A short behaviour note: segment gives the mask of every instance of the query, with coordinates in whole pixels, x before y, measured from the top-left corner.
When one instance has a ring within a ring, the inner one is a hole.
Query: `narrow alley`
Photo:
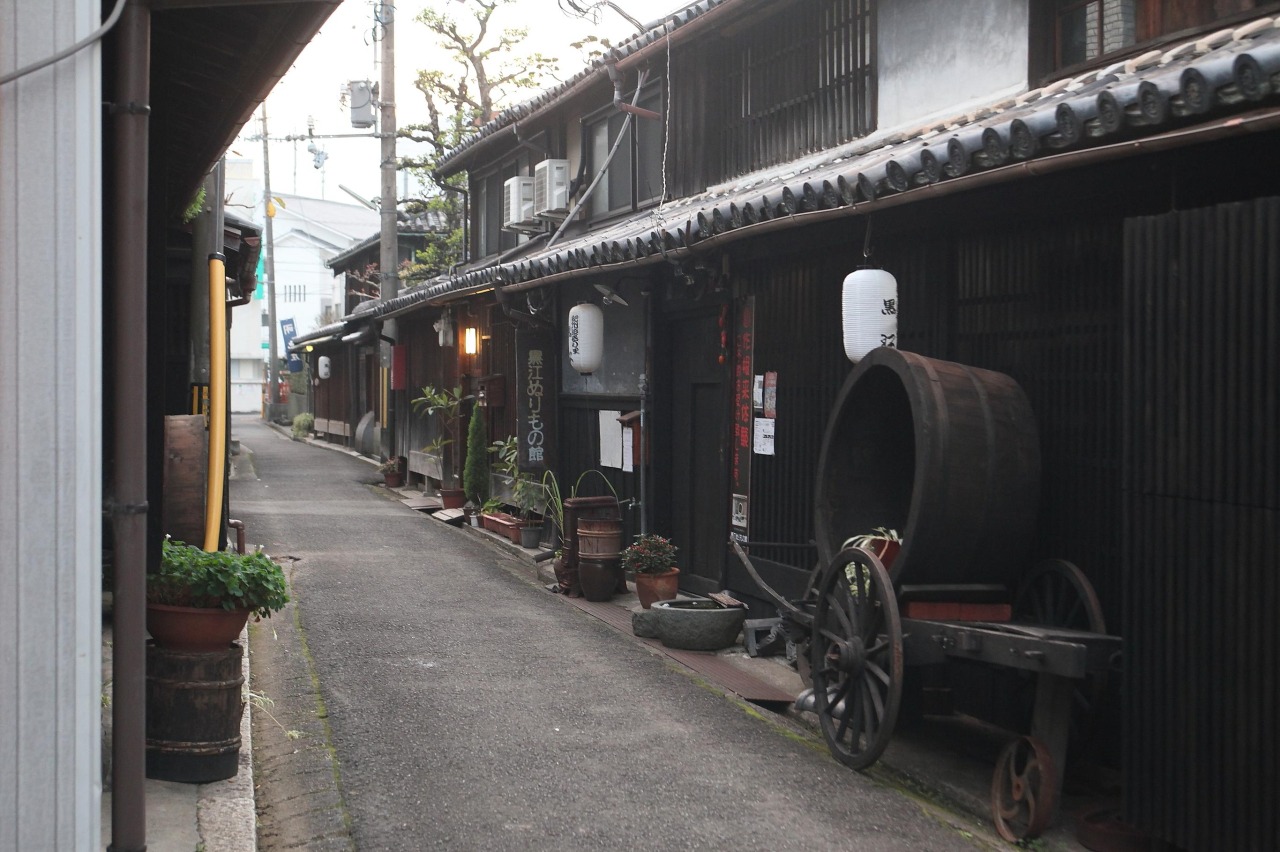
[[[285,563],[295,603],[250,629],[255,737],[261,849],[756,849],[955,850],[996,847],[988,829],[836,764],[818,740],[793,722],[732,699],[547,592],[486,543],[388,499],[372,466],[360,459],[293,441],[254,418],[238,417],[232,433],[241,443],[231,493],[232,515],[245,521],[249,540]]]

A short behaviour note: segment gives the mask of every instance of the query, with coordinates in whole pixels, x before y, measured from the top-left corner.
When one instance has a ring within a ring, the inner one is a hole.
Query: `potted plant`
[[[388,459],[377,466],[377,470],[383,474],[385,486],[392,488],[398,488],[404,485],[404,479],[407,462],[404,456],[395,456]]]
[[[237,638],[250,615],[259,620],[281,609],[289,600],[283,569],[260,550],[247,555],[229,551],[208,551],[166,538],[163,543],[160,569],[147,577],[147,628],[158,645],[176,650],[209,651],[224,650]]]
[[[895,529],[883,527],[876,527],[872,532],[850,537],[843,542],[841,549],[852,547],[859,547],[870,552],[878,558],[885,568],[889,570],[901,547],[901,539]]]
[[[491,444],[489,450],[496,456],[492,468],[509,478],[510,484],[510,498],[518,512],[519,526],[519,542],[523,547],[532,548],[537,546],[541,537],[541,523],[534,522],[537,511],[543,501],[543,487],[519,466],[518,443],[515,435]]]
[[[657,601],[675,599],[678,593],[678,580],[679,570],[675,563],[677,548],[667,538],[654,534],[645,534],[636,537],[636,541],[623,551],[622,562],[624,570],[634,574],[637,595],[643,608],[648,609]]]
[[[429,417],[438,416],[438,432],[435,438],[423,448],[425,452],[439,456],[441,464],[441,481],[440,494],[442,505],[446,508],[460,508],[465,502],[465,494],[458,484],[459,477],[452,464],[452,457],[446,459],[446,448],[456,443],[459,416],[463,402],[472,399],[471,395],[464,396],[460,386],[450,390],[427,385],[421,389],[421,396],[411,400],[412,409],[421,416]]]
[[[552,521],[554,538],[553,545],[564,541],[568,532],[565,528],[564,500],[575,497],[584,480],[591,474],[598,476],[613,496],[617,497],[616,490],[600,470],[589,469],[582,472],[573,485],[568,495],[563,495],[558,480],[553,471],[548,470],[544,473],[541,483],[541,490],[544,503],[544,514]]]

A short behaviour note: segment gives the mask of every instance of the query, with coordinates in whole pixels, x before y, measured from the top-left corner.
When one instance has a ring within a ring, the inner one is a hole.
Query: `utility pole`
[[[381,217],[380,250],[381,282],[380,297],[384,302],[398,295],[397,255],[396,148],[395,82],[394,71],[394,7],[388,2],[380,6],[380,21],[382,25],[381,52],[381,122],[380,126],[381,146]]]
[[[381,83],[380,87],[381,185],[380,277],[379,299],[385,303],[398,295],[397,232],[395,77],[394,72],[394,6],[389,2],[378,5],[378,22],[381,26]],[[394,432],[395,410],[392,391],[388,390],[386,403],[387,423],[383,424],[381,441],[384,454],[388,457],[395,456]],[[395,320],[387,320],[384,324],[382,335],[395,341]],[[381,352],[389,343],[379,339],[378,344]],[[389,361],[384,361],[383,366],[390,367]]]
[[[269,156],[269,142],[265,99],[262,106],[262,129],[264,164],[264,226],[266,259],[265,264],[268,313],[268,368],[267,373],[268,389],[266,417],[268,421],[274,420],[279,402],[277,337],[276,328],[276,307],[274,262],[273,221],[274,207],[271,192]]]

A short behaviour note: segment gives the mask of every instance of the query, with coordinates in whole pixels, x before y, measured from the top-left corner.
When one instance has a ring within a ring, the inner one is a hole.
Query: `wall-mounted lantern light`
[[[478,330],[474,327],[469,327],[465,329],[464,338],[464,352],[468,355],[477,355],[479,347],[479,337]]]
[[[896,280],[893,275],[881,269],[861,268],[851,273],[844,279],[842,294],[842,316],[844,349],[849,360],[856,364],[873,349],[883,346],[897,347],[898,301]]]
[[[600,307],[584,302],[570,309],[568,320],[568,344],[570,365],[578,372],[585,375],[591,374],[599,368],[602,359],[603,345],[603,313]]]
[[[328,379],[331,374],[331,364],[329,356],[320,356],[317,360],[317,374],[320,379]]]

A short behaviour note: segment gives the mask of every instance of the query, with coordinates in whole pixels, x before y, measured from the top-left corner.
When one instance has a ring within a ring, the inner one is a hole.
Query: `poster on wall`
[[[734,496],[731,517],[731,535],[744,541],[749,531],[748,499],[750,492],[750,471],[753,448],[753,427],[756,402],[756,383],[753,368],[754,299],[749,297],[738,302],[736,309],[733,340],[734,345],[733,376],[734,412],[731,473],[731,492]]]
[[[517,391],[516,395],[518,448],[521,466],[527,469],[544,470],[554,464],[555,432],[555,357],[557,342],[549,330],[520,328],[516,333]]]
[[[754,452],[759,455],[775,455],[774,445],[775,425],[775,420],[770,418],[757,418],[755,422],[755,429],[753,443]]]

